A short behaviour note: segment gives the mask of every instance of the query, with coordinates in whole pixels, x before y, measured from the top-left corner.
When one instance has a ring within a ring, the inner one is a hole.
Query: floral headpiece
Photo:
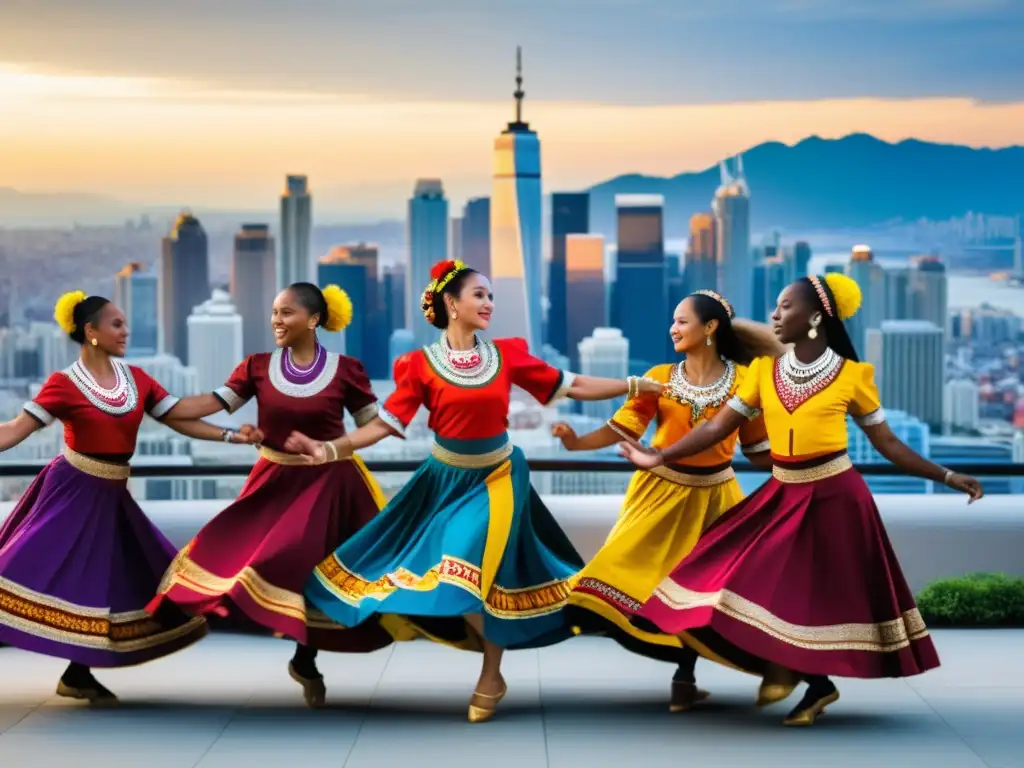
[[[734,309],[730,303],[720,294],[713,290],[707,289],[701,289],[694,292],[694,295],[702,295],[713,299],[719,303],[725,310],[730,319],[734,317]]]
[[[427,322],[433,324],[435,317],[433,305],[435,295],[443,291],[446,286],[452,281],[457,274],[469,268],[462,260],[447,260],[438,262],[431,269],[431,281],[427,286],[421,297],[421,310]]]

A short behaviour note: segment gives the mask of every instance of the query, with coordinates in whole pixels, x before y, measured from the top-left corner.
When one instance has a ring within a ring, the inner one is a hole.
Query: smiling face
[[[86,345],[92,346],[92,339],[96,339],[96,347],[113,357],[121,357],[125,355],[129,332],[125,315],[114,303],[107,303],[98,313],[94,321],[86,324]]]
[[[310,333],[314,333],[317,326],[318,316],[309,312],[300,302],[293,291],[286,289],[279,294],[274,300],[271,319],[275,342],[276,346],[283,348],[292,347],[300,340],[304,340]]]
[[[779,295],[776,308],[771,317],[773,330],[778,340],[784,344],[790,344],[807,337],[813,318],[820,316],[820,312],[811,302],[811,289],[809,283],[805,289],[802,283],[798,281],[787,286]]]
[[[673,317],[673,322],[670,328],[670,335],[676,352],[683,354],[688,353],[706,344],[706,339],[709,334],[713,334],[716,321],[709,323],[703,323],[696,311],[696,303],[691,296],[679,303],[675,310]]]
[[[450,323],[457,322],[474,330],[486,331],[494,310],[493,294],[489,280],[483,275],[476,272],[468,275],[461,285],[457,296],[446,294],[444,298]]]

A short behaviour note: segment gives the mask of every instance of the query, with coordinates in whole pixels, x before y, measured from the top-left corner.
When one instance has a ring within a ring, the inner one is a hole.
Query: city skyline
[[[456,0],[433,4],[426,31],[410,37],[395,33],[423,20],[423,11],[399,0],[343,11],[323,3],[300,3],[309,13],[289,8],[286,24],[270,4],[256,2],[243,19],[215,2],[188,40],[151,35],[170,9],[139,9],[111,0],[87,9],[53,1],[0,11],[0,89],[20,119],[0,124],[0,185],[22,190],[97,193],[140,204],[182,204],[209,207],[260,207],[279,192],[283,175],[308,173],[316,198],[352,206],[356,215],[381,215],[402,205],[393,190],[421,177],[441,177],[454,204],[485,191],[493,130],[510,119],[510,74],[515,44],[523,43],[530,81],[530,120],[545,138],[543,176],[549,189],[576,189],[622,173],[672,174],[701,169],[767,139],[792,144],[811,134],[831,138],[864,131],[893,142],[909,137],[976,146],[1024,145],[1024,86],[1014,74],[1024,66],[1024,53],[1012,41],[1024,29],[1024,12],[1008,2],[900,2],[845,10],[834,2],[768,2],[757,8],[737,0],[713,9],[657,9],[644,2],[598,2],[584,15],[574,0],[547,9],[527,2],[511,20],[503,10],[474,11]],[[307,41],[318,39],[334,19],[344,23],[330,31],[334,53],[316,51]],[[303,56],[282,57],[276,52],[301,36]],[[735,27],[757,13],[758,35]],[[554,24],[561,19],[578,32],[556,38]],[[452,31],[465,27],[490,31],[481,38]],[[184,49],[205,44],[201,57],[182,56]],[[344,66],[351,60],[373,60],[375,68]],[[987,45],[984,58],[968,54],[968,46]],[[620,42],[643,38],[643,45],[623,49]],[[261,40],[273,61],[253,52]],[[294,126],[303,125],[303,141],[295,142]],[[678,44],[689,28],[702,31]]]

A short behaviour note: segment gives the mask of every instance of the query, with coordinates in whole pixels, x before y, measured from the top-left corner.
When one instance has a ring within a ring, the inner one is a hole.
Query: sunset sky
[[[703,168],[724,156],[765,140],[796,141],[812,133],[831,138],[862,130],[891,141],[909,137],[982,146],[1024,145],[1024,4],[1016,0],[856,0],[777,0],[519,0],[496,7],[478,0],[183,0],[5,0],[0,9],[0,185],[28,191],[84,191],[140,203],[255,208],[272,206],[286,173],[308,173],[315,194],[338,205],[399,208],[417,176],[440,176],[453,199],[488,192],[491,142],[511,116],[515,45],[523,44],[527,118],[542,137],[545,187],[572,189],[627,171],[664,175]]]

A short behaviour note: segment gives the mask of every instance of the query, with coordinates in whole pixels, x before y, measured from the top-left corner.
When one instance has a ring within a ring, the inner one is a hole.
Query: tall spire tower
[[[499,306],[492,323],[491,335],[495,337],[525,337],[531,350],[539,353],[542,339],[541,299],[542,295],[541,220],[541,182],[540,143],[537,135],[523,119],[523,87],[521,47],[517,47],[516,60],[515,118],[494,141],[493,181],[491,209],[491,276]]]

